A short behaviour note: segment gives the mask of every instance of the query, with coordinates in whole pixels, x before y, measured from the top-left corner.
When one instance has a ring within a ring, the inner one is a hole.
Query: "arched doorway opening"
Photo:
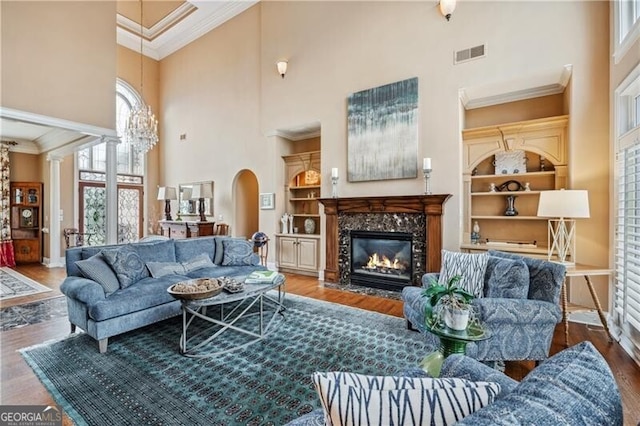
[[[259,190],[257,176],[251,171],[246,169],[239,171],[235,178],[233,186],[234,202],[234,229],[233,235],[237,237],[243,237],[250,238],[254,232],[259,231]]]

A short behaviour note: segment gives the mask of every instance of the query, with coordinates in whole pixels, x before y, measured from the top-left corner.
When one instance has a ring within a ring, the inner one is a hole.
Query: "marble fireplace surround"
[[[437,195],[414,195],[340,198],[324,198],[317,200],[323,204],[326,218],[326,266],[324,272],[325,282],[345,285],[349,284],[350,266],[347,259],[350,255],[349,234],[351,230],[387,231],[394,232],[409,232],[413,234],[414,258],[414,267],[420,271],[413,276],[414,285],[419,285],[415,276],[424,272],[439,272],[441,264],[442,234],[442,216],[445,203],[452,194],[439,194]]]

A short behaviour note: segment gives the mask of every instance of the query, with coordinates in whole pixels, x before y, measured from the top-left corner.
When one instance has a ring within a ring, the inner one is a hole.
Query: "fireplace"
[[[413,267],[412,248],[412,234],[399,232],[350,231],[351,263],[350,280],[352,284],[394,291],[401,291],[403,287],[411,284]]]
[[[323,205],[326,223],[326,263],[323,275],[325,283],[335,284],[340,288],[351,288],[353,275],[362,275],[361,268],[354,274],[355,270],[351,265],[352,251],[351,233],[362,231],[410,235],[411,278],[405,285],[421,285],[421,277],[426,272],[435,272],[440,271],[442,242],[442,223],[443,205],[451,195],[447,194],[437,195],[418,195],[341,198],[324,198],[317,200]],[[392,284],[396,290],[388,291],[364,286],[360,285],[352,286],[358,289],[368,289],[386,293],[397,293],[405,286],[398,281]],[[373,274],[365,275],[367,284],[371,282],[371,278],[378,278]]]

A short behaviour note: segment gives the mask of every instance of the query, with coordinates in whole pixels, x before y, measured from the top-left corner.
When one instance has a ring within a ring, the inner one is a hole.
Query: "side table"
[[[582,264],[571,265],[566,267],[566,277],[563,283],[562,290],[562,311],[565,336],[565,346],[569,347],[569,341],[568,336],[569,332],[567,287],[567,278],[574,277],[583,276],[586,282],[593,301],[601,322],[607,334],[609,341],[613,341],[610,331],[599,300],[589,276],[599,276],[604,275],[608,276],[612,273],[611,269]]]
[[[459,331],[440,324],[432,324],[426,323],[427,330],[439,337],[440,343],[440,349],[429,354],[421,361],[420,366],[433,377],[439,377],[442,364],[445,358],[452,354],[465,353],[467,343],[477,341],[484,340],[490,337],[488,331],[480,324],[471,324],[464,330]]]

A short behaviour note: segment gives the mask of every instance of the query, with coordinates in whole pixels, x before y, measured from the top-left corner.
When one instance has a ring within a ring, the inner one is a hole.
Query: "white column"
[[[61,219],[60,210],[60,195],[61,191],[60,172],[60,164],[63,159],[61,156],[50,154],[46,157],[49,162],[49,225],[49,258],[48,267],[60,267],[64,266],[61,256],[61,228],[60,223]]]
[[[106,194],[106,244],[117,244],[117,238],[118,215],[117,192],[117,146],[120,142],[119,138],[106,135],[102,137],[102,141],[106,143],[106,180],[105,184]]]

